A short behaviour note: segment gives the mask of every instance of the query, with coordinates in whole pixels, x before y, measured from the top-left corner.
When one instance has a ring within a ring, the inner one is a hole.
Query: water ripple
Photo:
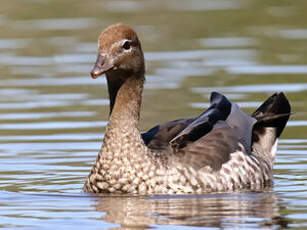
[[[76,122],[72,122],[64,121],[62,122],[43,122],[23,123],[11,123],[1,124],[0,127],[1,130],[7,130],[11,129],[16,130],[33,130],[37,129],[41,130],[64,129],[78,129],[82,128],[99,127],[104,127],[107,125],[107,121],[98,121],[82,122],[80,121]]]
[[[143,2],[135,1],[129,0],[131,1],[116,1],[106,2],[105,6],[109,11],[116,12],[133,12],[140,11],[156,9],[155,10],[165,9],[177,11],[211,11],[231,9],[237,9],[241,7],[240,1],[228,1],[222,0],[218,1],[210,0],[192,0],[187,3],[183,0],[175,0],[177,1],[172,0],[164,2],[162,1],[147,1]]]
[[[226,71],[232,74],[306,74],[307,72],[307,65],[293,65],[289,66],[285,65],[281,65],[279,66],[234,66],[228,67],[227,66]]]
[[[286,84],[271,84],[245,85],[237,86],[217,87],[195,87],[191,88],[191,91],[195,93],[207,93],[212,91],[225,92],[223,93],[234,92],[250,93],[269,92],[274,92],[278,91],[289,92],[298,92],[307,90],[307,83],[290,83]]]
[[[198,40],[201,45],[205,47],[210,47],[214,48],[221,47],[249,47],[256,46],[258,43],[256,39],[255,38],[245,37],[217,37],[215,38],[208,38],[200,39]]]
[[[30,40],[28,39],[17,39],[13,38],[11,39],[0,39],[0,49],[12,49],[23,48],[27,46]]]
[[[95,80],[95,81],[89,76],[84,76],[80,77],[75,77],[55,78],[40,78],[22,79],[18,79],[18,80],[14,79],[0,80],[0,84],[3,86],[38,86],[36,85],[45,86],[53,86],[74,85],[96,85],[99,81],[99,84],[106,84],[106,79],[104,78],[100,78]]]
[[[225,229],[272,229],[305,228],[307,208],[306,189],[307,123],[306,114],[307,70],[305,49],[306,31],[305,1],[287,1],[287,5],[254,0],[163,0],[83,1],[3,0],[0,11],[0,209],[1,214],[0,227],[16,229],[103,229],[112,228],[145,229],[153,228],[162,229]],[[120,20],[135,28],[141,38],[145,53],[147,73],[141,127],[146,129],[157,123],[182,117],[197,115],[199,110],[209,106],[207,96],[213,91],[221,91],[245,110],[251,110],[260,105],[265,95],[277,91],[285,91],[290,100],[294,113],[279,142],[274,171],[274,187],[259,191],[246,190],[238,192],[174,196],[124,196],[108,194],[97,196],[81,193],[85,179],[97,157],[106,128],[109,102],[107,98],[106,79],[102,77],[93,81],[89,73],[95,61],[97,50],[97,38],[102,28]]]
[[[87,29],[87,28],[95,25],[96,23],[96,19],[92,18],[52,18],[48,19],[25,20],[14,21],[14,23],[12,23],[12,26],[18,29],[25,30],[32,30],[36,29],[43,30],[72,30]]]
[[[97,114],[95,113],[97,112],[83,111],[79,111],[73,112],[75,111],[72,111],[68,112],[49,112],[41,113],[43,112],[33,113],[9,113],[3,114],[5,113],[0,114],[0,120],[36,120],[48,118],[52,118],[77,117],[91,117]]]
[[[257,52],[256,50],[248,49],[228,49],[230,50],[225,49],[219,50],[221,49],[213,50],[215,49],[209,50],[188,50],[184,51],[162,52],[149,52],[145,53],[145,56],[146,60],[153,61],[166,61],[171,60],[169,61],[186,60],[201,59],[210,57],[217,57],[228,56],[229,58],[234,57],[239,57],[237,56],[245,57],[249,58],[254,56],[258,53]]]

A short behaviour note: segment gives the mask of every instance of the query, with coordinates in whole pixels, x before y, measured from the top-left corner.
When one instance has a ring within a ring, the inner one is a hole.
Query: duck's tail
[[[291,107],[285,95],[281,92],[282,93],[275,93],[264,102],[252,115],[257,121],[253,128],[252,137],[252,149],[256,152],[260,154],[268,154],[272,161],[274,160],[276,152],[277,140],[281,134],[286,125],[291,113]]]

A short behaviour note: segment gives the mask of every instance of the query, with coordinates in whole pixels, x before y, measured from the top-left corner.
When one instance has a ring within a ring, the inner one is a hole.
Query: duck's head
[[[99,37],[98,42],[98,54],[96,62],[93,69],[91,73],[92,78],[96,78],[105,73],[113,76],[112,72],[113,73],[121,72],[120,76],[144,75],[144,58],[140,42],[134,30],[131,28],[122,24],[116,24],[110,26],[103,31]]]

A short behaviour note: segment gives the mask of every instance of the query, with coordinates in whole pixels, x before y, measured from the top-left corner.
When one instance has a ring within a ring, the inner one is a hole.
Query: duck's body
[[[110,97],[110,118],[104,138],[101,150],[84,186],[84,191],[96,193],[112,192],[146,194],[200,193],[211,191],[222,191],[233,190],[247,187],[257,189],[263,187],[265,183],[272,179],[272,170],[276,149],[277,140],[286,124],[290,114],[290,105],[282,93],[273,95],[250,116],[242,112],[236,104],[230,102],[221,94],[213,93],[211,97],[211,107],[197,118],[182,119],[174,121],[155,127],[146,133],[141,135],[138,129],[139,115],[144,79],[144,59],[139,41],[135,33],[131,28],[118,24],[106,29],[100,37],[98,58],[92,73],[94,78],[106,72]]]

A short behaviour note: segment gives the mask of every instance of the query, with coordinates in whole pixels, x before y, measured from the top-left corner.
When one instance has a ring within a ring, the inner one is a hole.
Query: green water
[[[246,229],[307,229],[307,113],[307,2],[302,0],[190,0],[109,1],[53,0],[46,1],[36,0],[1,0],[0,12],[0,228],[29,229],[146,229],[150,228],[167,229],[188,229],[192,228],[225,229],[241,228]],[[141,129],[146,130],[159,123],[183,117],[195,116],[208,106],[208,98],[211,91],[219,91],[240,105],[244,111],[251,112],[274,91],[284,91],[290,101],[294,113],[280,140],[274,172],[274,188],[268,191],[207,194],[196,196],[110,197],[91,197],[81,192],[84,181],[97,155],[108,117],[108,98],[105,79],[92,80],[89,74],[96,57],[97,47],[96,40],[102,29],[115,22],[122,22],[135,28],[141,40],[146,59],[147,79],[144,92],[141,123]]]

